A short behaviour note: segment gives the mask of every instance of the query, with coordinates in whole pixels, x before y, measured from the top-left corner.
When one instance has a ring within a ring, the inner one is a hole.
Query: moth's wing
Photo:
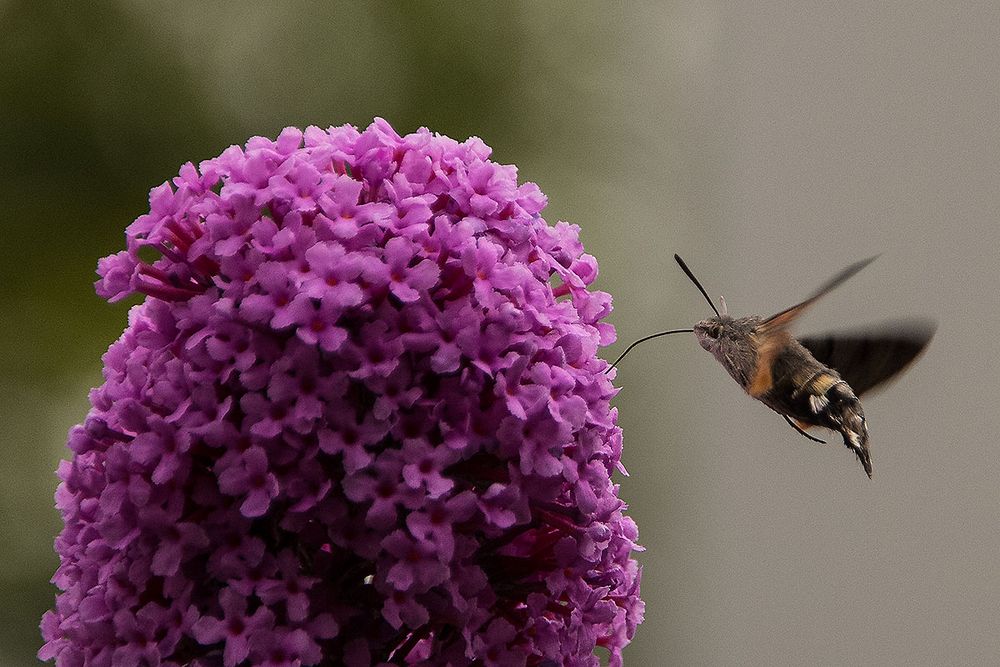
[[[875,327],[855,331],[799,338],[799,342],[821,363],[837,371],[848,383],[858,396],[877,388],[896,377],[920,356],[932,338],[936,329],[936,322],[926,319],[915,319],[888,323]]]
[[[851,265],[832,278],[807,299],[764,320],[758,328],[759,332],[765,334],[770,331],[786,328],[810,306],[822,297],[856,274],[878,258],[877,255]]]

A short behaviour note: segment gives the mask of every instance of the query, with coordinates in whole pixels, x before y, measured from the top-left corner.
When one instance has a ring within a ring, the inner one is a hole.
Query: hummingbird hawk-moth
[[[872,474],[868,427],[859,397],[892,379],[917,358],[931,340],[936,327],[931,320],[915,320],[885,325],[879,329],[796,338],[790,332],[790,325],[819,299],[870,264],[876,257],[857,262],[840,272],[804,301],[766,318],[754,315],[738,318],[730,317],[723,297],[721,313],[681,257],[673,257],[709,303],[716,315],[699,322],[692,328],[664,331],[642,338],[630,345],[610,367],[615,367],[636,345],[656,337],[678,333],[694,333],[700,345],[714,356],[747,393],[781,415],[790,426],[810,440],[825,443],[805,431],[813,426],[824,427],[840,433],[846,446],[856,454],[869,478]]]

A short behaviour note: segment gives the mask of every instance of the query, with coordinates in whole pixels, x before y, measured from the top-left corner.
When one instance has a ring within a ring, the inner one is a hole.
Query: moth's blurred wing
[[[839,372],[858,396],[883,385],[897,376],[916,360],[928,345],[936,329],[936,323],[931,320],[919,319],[889,323],[865,330],[799,338],[799,342],[821,363]]]
[[[809,307],[819,299],[837,287],[873,262],[879,256],[877,255],[851,265],[832,278],[811,296],[802,302],[773,315],[762,322],[758,329],[761,334],[787,327]]]

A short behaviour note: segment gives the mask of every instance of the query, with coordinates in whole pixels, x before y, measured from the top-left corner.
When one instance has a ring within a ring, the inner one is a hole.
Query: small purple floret
[[[130,311],[128,328],[105,355],[104,384],[91,392],[92,411],[68,436],[72,458],[60,464],[56,503],[66,524],[55,545],[62,562],[52,580],[62,592],[42,621],[42,658],[64,666],[89,665],[599,665],[597,646],[606,649],[614,666],[642,619],[635,528],[610,476],[620,467],[621,433],[610,400],[616,392],[596,351],[614,340],[609,295],[589,289],[598,271],[571,224],[548,225],[540,214],[547,201],[535,184],[517,184],[516,168],[489,161],[490,149],[476,138],[460,143],[424,130],[402,137],[379,118],[362,133],[352,127],[285,129],[276,141],[257,136],[151,190],[150,209],[127,228],[127,249],[99,261],[97,292],[112,302],[140,292],[148,298]]]

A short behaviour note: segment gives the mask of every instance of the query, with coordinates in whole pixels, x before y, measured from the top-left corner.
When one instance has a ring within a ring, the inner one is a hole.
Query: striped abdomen
[[[868,431],[861,403],[848,383],[834,370],[818,362],[806,348],[790,337],[781,346],[758,358],[758,365],[753,380],[747,388],[749,393],[780,414],[788,416],[804,429],[814,425],[841,432],[846,446],[855,452],[869,477],[872,473],[868,446]]]

